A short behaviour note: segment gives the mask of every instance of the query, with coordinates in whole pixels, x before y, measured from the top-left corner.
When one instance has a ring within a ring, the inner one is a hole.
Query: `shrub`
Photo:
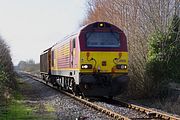
[[[0,69],[0,98],[4,98],[3,94],[5,91],[6,81],[8,80],[7,75],[5,72]]]
[[[10,94],[9,93],[11,89],[15,89],[16,87],[16,82],[14,76],[13,65],[12,60],[10,55],[10,51],[9,48],[2,38],[0,36],[0,96],[4,96],[4,94],[6,98],[8,96],[6,96],[7,94],[6,93]]]
[[[180,34],[179,36],[180,28],[180,18],[176,16],[174,16],[173,20],[169,29],[167,33],[164,33],[160,31],[155,32],[150,38],[149,40],[149,44],[148,61],[146,66],[147,74],[148,77],[150,81],[147,86],[146,86],[150,93],[155,96],[159,95],[163,95],[167,94],[168,83],[174,81],[179,81],[180,79],[180,68],[179,70],[180,62],[180,52],[179,54],[180,48]]]

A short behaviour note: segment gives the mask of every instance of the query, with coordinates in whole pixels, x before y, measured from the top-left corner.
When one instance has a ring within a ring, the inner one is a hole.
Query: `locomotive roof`
[[[87,24],[81,27],[75,32],[73,32],[73,33],[68,35],[64,37],[58,41],[57,40],[57,44],[56,42],[53,46],[45,50],[44,53],[46,50],[50,50],[48,49],[52,48],[61,42],[68,40],[67,39],[72,37],[80,33],[84,28],[89,27],[93,27],[93,25],[97,25],[101,23],[106,24],[106,26],[110,26],[120,30],[119,28],[112,24],[108,22],[104,22],[96,21],[97,22],[93,22],[89,24]]]
[[[75,32],[73,32],[73,33],[66,36],[57,42],[55,45],[60,42],[62,42],[62,40],[65,40],[75,35],[76,35],[82,30],[88,26],[92,26],[92,25],[101,23],[105,24],[109,26],[113,26],[113,27],[117,28],[116,26],[108,22],[93,22],[89,24],[87,24],[81,27]],[[119,29],[120,28],[118,28],[118,29]]]

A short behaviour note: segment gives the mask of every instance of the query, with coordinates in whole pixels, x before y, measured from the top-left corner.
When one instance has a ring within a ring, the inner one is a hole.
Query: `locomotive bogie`
[[[60,76],[64,76],[69,77],[74,79],[76,84],[79,84],[79,70],[73,70],[75,69],[70,70],[60,69],[58,70],[52,70],[52,75]]]
[[[124,91],[126,87],[128,82],[128,78],[127,74],[115,74],[117,75],[111,74],[104,74],[100,73],[98,74],[84,74],[80,76],[81,81],[80,86],[80,90],[83,91],[84,95],[89,96],[115,96],[123,92],[125,92]]]

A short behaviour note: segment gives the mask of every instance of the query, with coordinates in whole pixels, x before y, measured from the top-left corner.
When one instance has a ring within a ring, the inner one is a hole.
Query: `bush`
[[[7,79],[8,81],[7,74],[5,72],[0,69],[0,98],[4,98],[3,94],[4,94],[6,87],[5,89],[6,84]]]
[[[16,87],[16,82],[14,76],[13,65],[12,60],[10,54],[10,52],[9,48],[2,38],[0,36],[0,97],[4,97],[8,97],[11,90],[11,89],[15,89]],[[4,98],[0,98],[2,99]]]
[[[168,87],[168,83],[172,82],[173,81],[179,81],[180,79],[180,68],[179,70],[180,62],[180,52],[179,54],[180,48],[180,34],[179,36],[180,30],[180,18],[176,16],[174,16],[172,23],[167,33],[164,33],[160,31],[155,32],[150,38],[149,40],[149,44],[148,61],[146,66],[147,74],[148,77],[150,82],[148,84],[150,85],[147,85],[147,90],[151,93],[153,93],[149,96],[153,95],[154,96],[160,95],[164,95],[167,94]]]

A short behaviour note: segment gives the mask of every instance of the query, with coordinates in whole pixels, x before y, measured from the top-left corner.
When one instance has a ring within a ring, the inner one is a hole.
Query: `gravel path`
[[[24,101],[29,105],[37,104],[38,106],[37,110],[38,108],[37,114],[40,114],[45,115],[50,114],[56,117],[53,117],[53,119],[58,120],[112,120],[112,118],[107,117],[107,116],[92,109],[84,106],[80,103],[69,97],[43,84],[31,79],[31,78],[24,76],[26,75],[21,75],[22,79],[21,81],[23,86],[21,90],[23,95],[25,96],[25,100]],[[49,111],[51,112],[46,112]]]

